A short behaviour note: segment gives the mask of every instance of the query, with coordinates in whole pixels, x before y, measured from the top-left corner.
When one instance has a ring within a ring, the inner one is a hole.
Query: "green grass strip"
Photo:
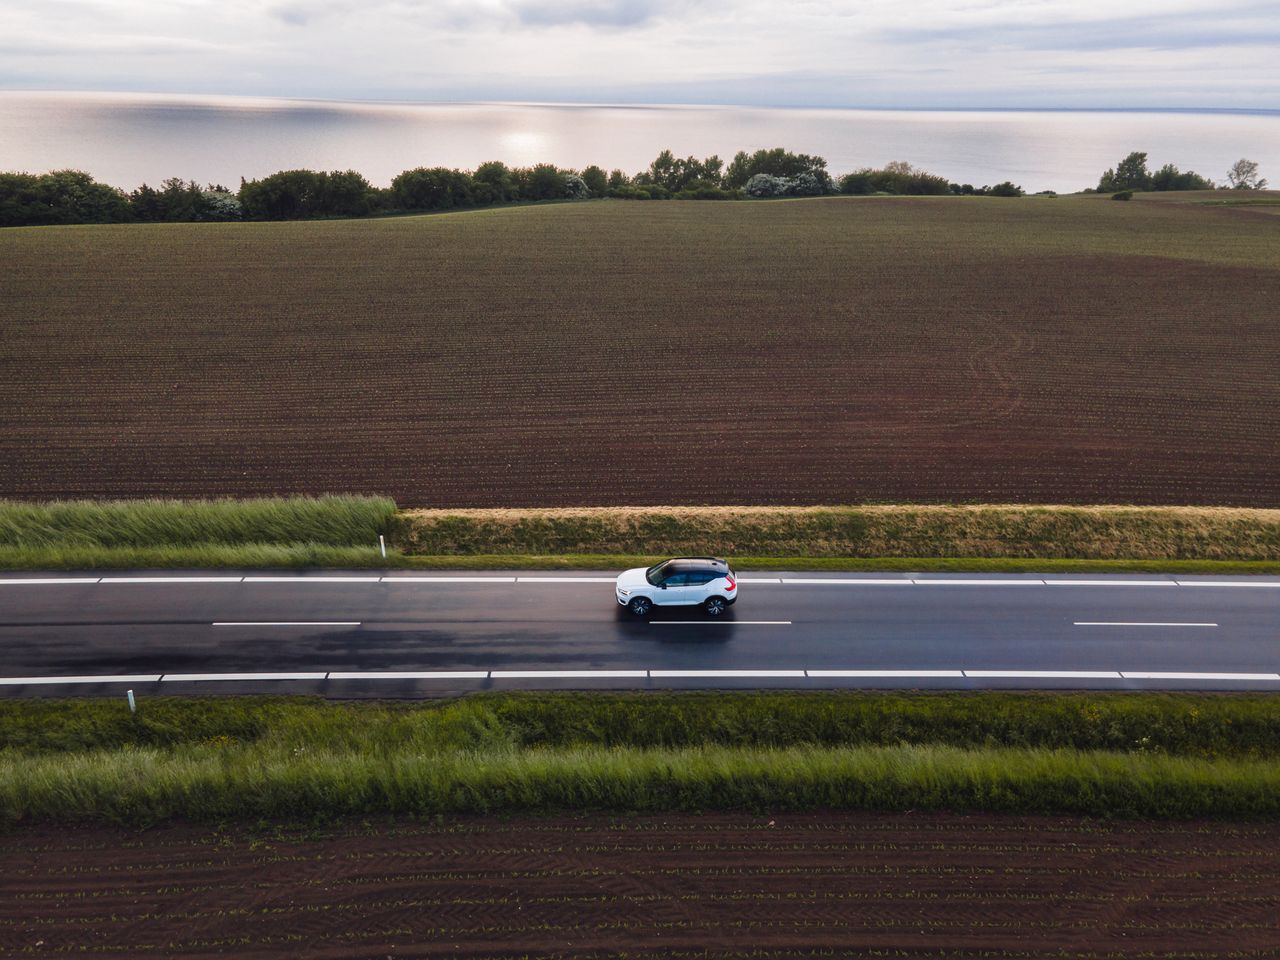
[[[330,817],[392,813],[420,815],[506,811],[607,810],[630,811],[741,809],[944,809],[1130,817],[1273,817],[1280,814],[1280,764],[1060,750],[901,745],[839,748],[801,747],[778,749],[712,747],[655,749],[589,747],[424,754],[414,751],[238,751],[213,746],[174,753],[148,748],[54,757],[0,756],[0,818],[10,823],[46,818],[152,822],[177,817],[205,820]]]
[[[233,500],[187,500],[73,501],[38,503],[0,501],[0,546],[12,551],[65,551],[73,557],[80,548],[116,550],[144,548],[171,550],[179,547],[207,549],[215,545],[234,545],[252,548],[267,544],[376,547],[378,535],[385,531],[396,508],[393,500],[378,497],[328,496]]]
[[[590,746],[625,748],[852,746],[934,743],[966,748],[1013,747],[1155,753],[1210,759],[1227,758],[1280,760],[1280,694],[1084,693],[834,691],[770,692],[504,692],[428,701],[343,702],[311,697],[140,697],[137,715],[130,714],[123,698],[0,700],[0,752],[37,757],[136,748],[187,749],[212,745],[241,748],[425,753]]]

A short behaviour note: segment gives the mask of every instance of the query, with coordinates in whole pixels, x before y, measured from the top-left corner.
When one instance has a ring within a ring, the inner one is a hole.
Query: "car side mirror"
[[[659,585],[660,589],[667,589],[667,586],[665,582],[660,584]]]

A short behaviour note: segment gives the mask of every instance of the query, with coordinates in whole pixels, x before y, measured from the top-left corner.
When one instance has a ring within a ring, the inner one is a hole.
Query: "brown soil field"
[[[1251,207],[1073,198],[836,198],[754,203],[592,202],[365,221],[9,229],[0,233],[0,496],[27,498],[359,492],[388,493],[406,507],[909,502],[1116,503],[1278,506],[1280,489],[1280,221]]]
[[[119,828],[30,826],[0,837],[0,951],[5,956],[307,957],[312,958],[430,957],[541,958],[817,957],[1184,958],[1280,956],[1280,824],[1102,822],[1063,818],[860,813],[840,814],[457,819],[434,824],[396,822],[313,829],[170,826],[137,833]]]

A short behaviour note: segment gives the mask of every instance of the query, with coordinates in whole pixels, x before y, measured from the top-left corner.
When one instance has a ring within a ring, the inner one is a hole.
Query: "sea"
[[[490,159],[521,166],[545,162],[576,170],[591,164],[635,174],[665,148],[683,156],[731,158],[737,151],[779,146],[825,157],[833,175],[897,160],[975,187],[1010,180],[1030,191],[1070,192],[1095,185],[1100,174],[1134,149],[1147,152],[1152,170],[1168,162],[1223,183],[1230,164],[1242,157],[1258,161],[1263,175],[1280,185],[1280,111],[890,110],[718,106],[463,102],[431,103],[343,101],[143,94],[0,91],[0,171],[40,172],[75,167],[126,190],[172,177],[228,186],[284,169],[358,170],[377,186],[386,186],[399,171],[420,166],[471,168]]]

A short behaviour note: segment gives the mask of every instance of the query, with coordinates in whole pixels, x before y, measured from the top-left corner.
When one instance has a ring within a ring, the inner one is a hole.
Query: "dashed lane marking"
[[[1074,622],[1073,625],[1080,626],[1125,627],[1188,627],[1211,628],[1219,627],[1219,623],[1209,622]]]

